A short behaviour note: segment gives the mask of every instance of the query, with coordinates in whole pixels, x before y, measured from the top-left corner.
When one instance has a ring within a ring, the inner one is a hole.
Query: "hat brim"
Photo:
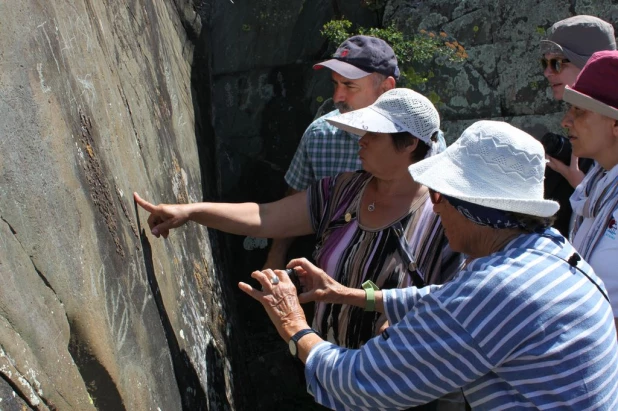
[[[498,197],[484,198],[474,194],[480,191],[476,184],[482,184],[482,180],[474,178],[468,170],[463,169],[461,165],[453,161],[449,154],[449,148],[446,151],[423,160],[410,166],[408,170],[415,181],[439,193],[475,204],[500,210],[541,217],[551,217],[559,210],[559,204],[555,201],[540,199],[536,200],[507,197]]]
[[[615,108],[597,100],[589,96],[575,90],[567,85],[563,96],[563,100],[572,105],[589,110],[616,120],[618,120],[618,109]]]
[[[397,123],[369,107],[368,107],[331,117],[326,119],[331,125],[361,137],[367,132],[382,133],[399,133],[407,130]]]
[[[577,67],[581,70],[585,65],[590,56],[582,56],[577,54],[570,50],[559,45],[559,44],[549,40],[541,40],[540,45],[541,55],[550,54],[558,54],[562,55],[566,58]]]
[[[332,59],[314,65],[313,67],[316,71],[325,67],[328,68],[346,78],[353,80],[363,78],[373,73],[365,71],[351,64],[336,59]]]
[[[552,41],[548,40],[541,40],[540,43],[540,51],[542,55],[544,55],[548,53],[551,54],[563,54],[564,56],[564,49],[558,44]]]

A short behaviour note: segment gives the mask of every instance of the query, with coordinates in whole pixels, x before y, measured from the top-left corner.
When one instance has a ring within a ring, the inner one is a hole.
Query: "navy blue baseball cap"
[[[359,79],[367,76],[374,72],[393,77],[398,81],[400,73],[394,51],[385,41],[375,37],[360,35],[356,35],[345,40],[339,47],[331,59],[314,65],[313,68],[317,70],[326,67],[349,79]]]

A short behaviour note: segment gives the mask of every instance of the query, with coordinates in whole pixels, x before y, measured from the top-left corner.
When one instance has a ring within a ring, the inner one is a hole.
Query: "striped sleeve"
[[[313,229],[316,233],[316,237],[320,237],[323,230],[323,226],[328,223],[328,217],[326,214],[331,196],[332,186],[336,182],[336,177],[328,177],[317,181],[310,186],[307,191],[307,204],[310,215],[311,223]]]
[[[369,341],[359,350],[343,349],[329,343],[321,344],[312,350],[307,362],[306,373],[309,390],[320,404],[336,409],[400,409],[426,403],[449,393],[487,373],[493,366],[484,356],[473,339],[453,317],[432,311],[426,304],[419,301],[403,320],[387,329],[385,333]]]
[[[359,172],[343,172],[330,177],[323,178],[312,184],[307,190],[307,203],[310,215],[312,225],[317,237],[322,237],[325,231],[333,221],[333,219],[342,218],[351,201],[355,200],[355,195],[358,191],[360,186],[369,178],[370,174]]]
[[[441,286],[432,285],[421,288],[411,287],[394,289],[382,290],[382,296],[384,303],[385,313],[390,324],[395,324],[402,320],[412,309],[417,302],[424,296],[433,291],[438,290]]]

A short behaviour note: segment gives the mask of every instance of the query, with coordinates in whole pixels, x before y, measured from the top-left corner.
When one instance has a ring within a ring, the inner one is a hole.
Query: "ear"
[[[613,136],[617,138],[618,138],[618,120],[614,119],[613,120],[613,128],[612,126]]]
[[[381,85],[381,89],[382,93],[386,92],[396,87],[396,81],[393,76],[389,76],[383,81]]]
[[[419,139],[413,136],[411,144],[405,147],[405,150],[407,153],[411,153],[415,151],[419,144]]]

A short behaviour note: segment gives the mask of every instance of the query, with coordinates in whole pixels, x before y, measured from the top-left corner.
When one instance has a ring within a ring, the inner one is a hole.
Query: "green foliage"
[[[406,70],[401,70],[401,79],[405,79],[405,85],[414,88],[414,86],[423,84],[428,81],[429,77],[425,73],[421,73],[417,72],[414,68],[410,66],[405,69]]]
[[[350,31],[352,24],[349,20],[332,20],[324,24],[322,31],[321,29],[321,34],[327,38],[336,47],[349,37],[351,36]]]
[[[353,33],[350,20],[333,20],[325,24],[321,33],[328,39],[332,46],[336,47],[346,39],[356,34],[361,34],[381,38],[391,45],[397,57],[401,72],[400,85],[405,86],[423,85],[434,73],[419,73],[412,67],[414,63],[423,64],[440,59],[458,63],[463,62],[468,56],[463,46],[448,36],[445,32],[436,33],[423,30],[411,38],[406,37],[403,33],[393,26],[382,28],[368,28],[360,27]],[[377,6],[383,2],[380,0],[363,0],[366,6]]]
[[[434,91],[430,91],[427,97],[436,107],[440,106],[442,103],[442,102],[439,95]]]

